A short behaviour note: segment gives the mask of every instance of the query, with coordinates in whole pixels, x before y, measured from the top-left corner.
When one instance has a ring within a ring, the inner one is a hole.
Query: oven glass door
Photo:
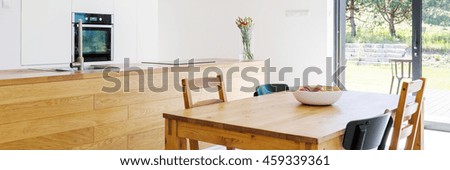
[[[86,62],[105,61],[112,61],[111,43],[112,39],[112,27],[96,27],[83,27],[83,57]],[[78,53],[78,31],[75,31],[75,50],[74,48],[75,57],[79,56]]]

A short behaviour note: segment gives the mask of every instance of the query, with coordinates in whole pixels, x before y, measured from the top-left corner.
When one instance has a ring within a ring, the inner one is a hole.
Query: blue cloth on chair
[[[286,91],[289,90],[289,86],[285,84],[264,84],[266,85],[261,85],[257,87],[255,92],[254,95],[255,96],[259,96],[269,94],[276,92]]]

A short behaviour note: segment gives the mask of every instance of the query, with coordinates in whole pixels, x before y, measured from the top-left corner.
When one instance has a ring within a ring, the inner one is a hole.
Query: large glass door
[[[345,0],[345,13],[345,46],[341,47],[345,50],[344,62],[346,66],[345,77],[345,86],[348,90],[357,91],[397,94],[402,82],[423,77],[427,78],[425,112],[426,128],[439,130],[450,131],[450,4],[450,0]]]
[[[346,74],[345,85],[347,90],[397,94],[401,81],[411,80],[412,76],[412,60],[413,56],[412,37],[412,0],[346,0],[346,27],[345,44]]]
[[[421,8],[423,12],[421,17],[423,21],[422,32],[421,56],[422,58],[422,73],[423,77],[427,78],[426,98],[425,107],[425,128],[444,131],[450,131],[450,0],[421,0],[422,3],[417,2],[416,8]],[[414,68],[418,70],[419,64],[417,63]],[[415,76],[419,76],[417,72]]]

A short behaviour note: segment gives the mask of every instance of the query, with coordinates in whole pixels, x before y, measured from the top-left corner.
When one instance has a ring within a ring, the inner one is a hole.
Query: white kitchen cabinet
[[[137,48],[137,39],[139,38],[137,34],[137,0],[114,0],[115,5],[114,12],[114,56],[114,63],[123,63],[125,58],[130,58],[131,62],[136,62]]]
[[[163,60],[165,59],[159,59],[158,50],[159,52],[158,43],[159,39],[158,38],[158,4],[158,0],[137,0],[137,36],[138,34],[137,41],[137,62],[150,61],[154,61]]]
[[[22,0],[22,25],[21,58],[21,65],[36,65],[55,64],[70,63],[71,59],[71,0]]]
[[[77,12],[96,13],[112,14],[114,10],[114,0],[72,0],[72,11]]]

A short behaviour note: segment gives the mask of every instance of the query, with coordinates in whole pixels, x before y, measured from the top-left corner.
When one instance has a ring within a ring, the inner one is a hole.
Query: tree
[[[389,29],[391,37],[397,37],[397,35],[395,25],[401,23],[406,20],[411,18],[412,14],[411,12],[412,10],[412,0],[374,0],[373,2],[375,3],[375,7],[377,11],[389,25]]]
[[[347,0],[346,3],[346,7],[347,15],[346,19],[350,22],[351,31],[351,35],[352,37],[356,37],[357,34],[357,30],[356,19],[361,20],[359,17],[361,14],[363,10],[364,12],[371,3],[371,0]]]
[[[423,0],[423,22],[427,24],[445,26],[450,26],[450,0]]]
[[[356,37],[357,33],[356,32],[355,13],[355,1],[357,0],[347,0],[347,11],[349,12],[349,16],[347,17],[350,22],[351,30],[351,35],[352,37]]]

